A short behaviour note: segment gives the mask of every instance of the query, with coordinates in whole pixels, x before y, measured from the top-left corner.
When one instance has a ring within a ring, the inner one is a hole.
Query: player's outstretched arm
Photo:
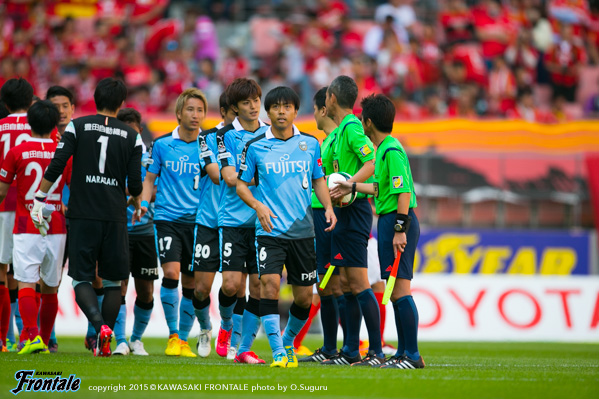
[[[271,218],[277,218],[271,210],[265,205],[261,202],[256,199],[253,195],[249,188],[250,183],[244,181],[240,179],[237,179],[236,191],[239,197],[250,207],[256,211],[257,217],[261,224],[261,225],[265,232],[269,233],[272,231],[273,225]]]
[[[329,227],[324,230],[328,232],[332,231],[335,227],[337,220],[333,208],[331,199],[327,185],[324,177],[320,177],[322,178],[312,180],[313,188],[316,195],[318,199],[324,207],[325,211],[325,217]]]
[[[349,181],[352,182],[359,182],[357,183],[363,182],[370,178],[374,173],[375,169],[375,165],[373,160],[370,160],[365,162],[358,172],[355,173]]]
[[[142,192],[139,197],[140,202],[139,207],[140,212],[133,212],[132,223],[134,225],[136,221],[140,221],[147,211],[149,204],[155,196],[155,183],[157,174],[147,171],[142,186],[143,187]]]
[[[221,184],[220,183],[219,167],[217,163],[212,163],[205,166],[205,170],[208,175],[213,183],[217,185]]]
[[[223,166],[221,170],[222,177],[228,187],[236,187],[238,183],[237,182],[237,178],[238,174],[234,166]]]
[[[351,193],[354,182],[348,180],[348,181],[339,182],[335,187],[331,189],[330,194],[332,199],[336,200],[346,195]],[[375,195],[374,189],[374,185],[371,183],[356,183],[356,191],[362,193],[370,195]]]

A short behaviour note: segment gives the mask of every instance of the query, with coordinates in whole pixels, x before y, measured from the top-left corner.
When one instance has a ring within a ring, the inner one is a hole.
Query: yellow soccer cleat
[[[305,356],[311,356],[313,353],[310,349],[305,346],[302,345],[295,351],[296,355]]]
[[[180,340],[180,357],[184,357],[194,358],[198,356],[194,353],[193,353],[187,341]]]
[[[169,338],[165,352],[165,355],[170,356],[180,356],[181,354],[181,341],[179,338],[178,334],[173,334],[169,336]]]
[[[288,363],[288,360],[286,355],[281,353],[279,353],[274,356],[273,361],[270,366],[271,368],[275,367],[276,368],[286,368]]]
[[[19,355],[26,354],[31,354],[41,352],[45,350],[47,350],[47,348],[40,336],[39,335],[34,338],[34,340],[27,340],[25,344],[22,349],[18,352]]]
[[[285,346],[287,361],[287,368],[297,368],[298,366],[298,360],[295,353],[294,348],[293,346]]]

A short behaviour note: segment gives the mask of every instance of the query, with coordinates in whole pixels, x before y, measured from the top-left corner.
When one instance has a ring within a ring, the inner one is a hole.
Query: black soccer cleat
[[[415,361],[404,355],[399,356],[394,356],[387,360],[380,368],[389,368],[410,369],[421,369],[425,367],[425,363],[422,357]]]
[[[323,361],[319,364],[326,365],[351,365],[359,362],[362,360],[359,354],[354,357],[350,357],[341,351],[329,359]]]
[[[325,360],[330,359],[336,355],[337,353],[330,355],[323,352],[321,348],[319,348],[315,350],[315,351],[312,355],[299,359],[298,362],[317,362],[319,363]]]
[[[354,366],[364,366],[379,367],[385,363],[385,358],[383,357],[378,357],[374,351],[370,350],[366,356],[359,362],[351,364],[352,368]]]

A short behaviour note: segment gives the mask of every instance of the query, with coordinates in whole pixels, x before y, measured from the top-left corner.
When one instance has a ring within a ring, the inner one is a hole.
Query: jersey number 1
[[[105,170],[106,156],[107,152],[108,140],[109,138],[106,136],[100,136],[97,141],[97,142],[101,143],[101,146],[99,160],[98,167],[99,165],[99,172],[104,175]]]

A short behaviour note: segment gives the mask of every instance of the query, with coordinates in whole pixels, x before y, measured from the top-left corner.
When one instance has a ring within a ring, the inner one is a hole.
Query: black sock
[[[121,302],[122,298],[121,293],[121,287],[120,286],[116,287],[104,287],[104,299],[102,305],[102,316],[107,326],[113,329],[120,310]]]
[[[80,283],[74,287],[76,302],[96,331],[101,331],[101,326],[105,324],[98,306],[98,301],[96,293],[90,283]],[[119,302],[120,300],[120,291],[119,293]]]

